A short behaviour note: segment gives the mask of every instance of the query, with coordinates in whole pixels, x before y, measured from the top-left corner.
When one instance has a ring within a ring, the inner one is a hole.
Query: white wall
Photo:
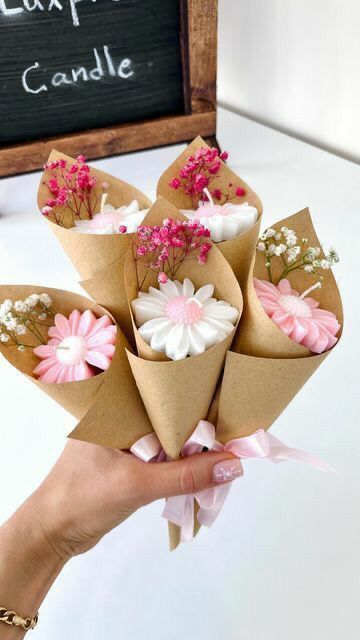
[[[219,0],[219,38],[218,99],[221,104],[286,132],[355,160],[360,160],[360,0]]]

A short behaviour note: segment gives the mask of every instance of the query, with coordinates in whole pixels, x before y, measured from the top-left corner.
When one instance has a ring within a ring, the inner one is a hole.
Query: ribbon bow
[[[320,459],[305,452],[288,446],[263,429],[259,429],[251,435],[230,440],[224,445],[215,440],[215,428],[211,423],[201,420],[193,433],[186,442],[181,451],[182,457],[187,457],[200,452],[205,448],[210,451],[222,451],[229,452],[239,459],[249,459],[264,458],[276,463],[291,459],[299,461],[325,472],[335,471],[332,467]],[[187,542],[192,540],[194,532],[195,500],[198,505],[197,519],[201,525],[210,527],[217,517],[225,501],[232,483],[228,483],[187,495],[176,496],[168,498],[162,515],[168,520],[181,528],[181,542]],[[163,449],[155,433],[144,436],[129,449],[135,456],[146,462],[163,462],[170,459]]]

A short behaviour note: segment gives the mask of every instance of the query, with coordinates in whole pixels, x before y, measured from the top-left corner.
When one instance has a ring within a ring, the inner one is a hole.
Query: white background
[[[356,160],[360,159],[360,4],[357,0],[219,0],[218,99],[225,105],[279,129],[284,130]]]
[[[292,462],[276,466],[262,461],[247,464],[244,477],[235,483],[220,518],[210,530],[203,529],[196,540],[172,553],[167,550],[166,523],[160,518],[161,502],[147,507],[105,538],[93,551],[72,561],[58,579],[41,610],[40,626],[31,636],[39,640],[94,640],[118,638],[125,640],[218,640],[223,637],[231,640],[358,640],[360,503],[358,392],[359,344],[357,337],[360,310],[358,300],[359,168],[353,164],[220,109],[219,118],[219,141],[230,152],[230,165],[257,191],[264,203],[264,227],[309,205],[323,245],[335,244],[342,258],[335,272],[343,297],[346,321],[343,340],[273,426],[273,433],[290,444],[318,455],[337,468],[341,476],[324,474]],[[5,519],[40,482],[61,451],[65,438],[75,421],[3,360],[0,367],[1,418],[0,521]],[[36,208],[37,173],[0,181],[0,236],[1,282],[40,284],[79,291],[76,273]],[[131,182],[153,197],[157,178],[183,147],[178,146],[98,161],[95,165]]]

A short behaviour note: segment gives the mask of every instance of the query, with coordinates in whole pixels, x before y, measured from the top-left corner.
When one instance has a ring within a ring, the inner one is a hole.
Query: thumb
[[[244,473],[240,460],[225,452],[206,452],[193,455],[178,461],[149,464],[143,469],[146,486],[147,500],[151,501],[172,496],[190,494],[222,484],[230,482]]]

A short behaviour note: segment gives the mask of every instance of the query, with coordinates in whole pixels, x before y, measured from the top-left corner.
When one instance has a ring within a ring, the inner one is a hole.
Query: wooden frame
[[[166,117],[74,133],[23,144],[17,144],[0,148],[0,177],[38,169],[42,167],[50,153],[52,148],[56,147],[67,155],[76,156],[80,151],[89,159],[188,141],[199,135],[205,138],[214,138],[216,130],[216,79],[217,57],[217,0],[181,0],[181,17],[182,27],[181,34],[184,87],[185,114]]]

